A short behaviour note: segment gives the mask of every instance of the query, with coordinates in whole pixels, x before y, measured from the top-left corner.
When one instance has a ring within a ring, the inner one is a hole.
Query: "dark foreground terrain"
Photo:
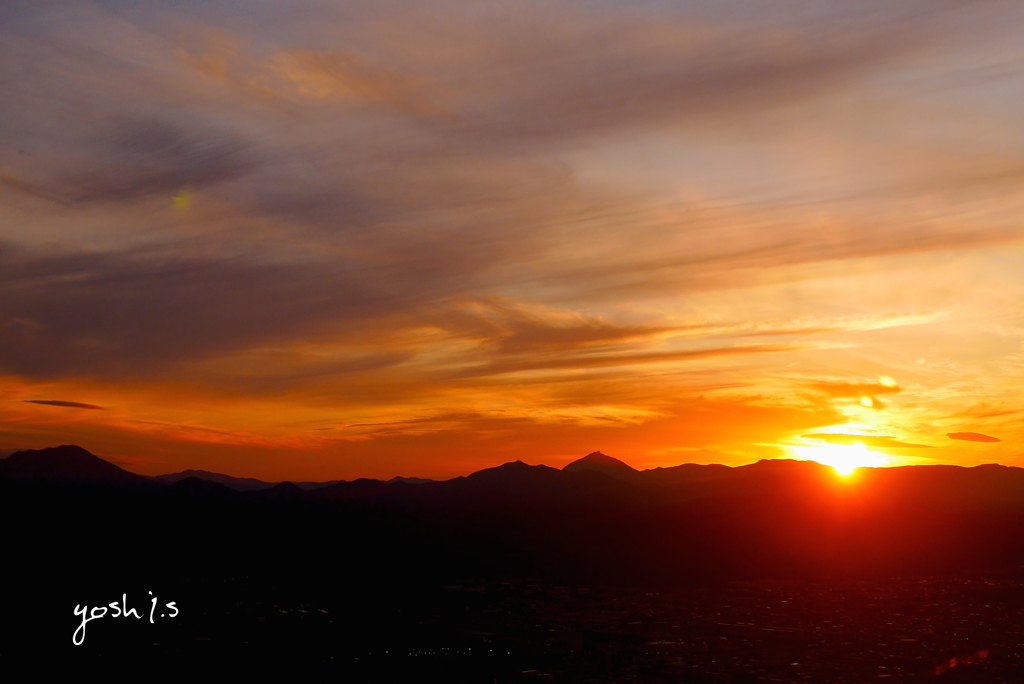
[[[1020,660],[1024,627],[1024,479],[1019,469],[996,466],[867,470],[845,481],[817,463],[775,461],[737,468],[686,466],[651,475],[578,467],[561,470],[515,463],[438,484],[362,480],[309,489],[283,484],[248,492],[189,476],[167,485],[127,473],[79,449],[16,453],[0,470],[0,498],[4,523],[4,624],[0,664],[29,661],[39,667],[150,668],[125,671],[183,674],[207,671],[339,675],[348,682],[707,682],[1024,681]]]

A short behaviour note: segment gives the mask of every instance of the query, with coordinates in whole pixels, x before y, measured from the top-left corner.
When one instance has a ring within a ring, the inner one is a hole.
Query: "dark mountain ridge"
[[[76,445],[64,445],[44,449],[18,451],[0,461],[0,478],[45,483],[143,487],[152,487],[153,483],[149,479],[125,470],[96,456]]]

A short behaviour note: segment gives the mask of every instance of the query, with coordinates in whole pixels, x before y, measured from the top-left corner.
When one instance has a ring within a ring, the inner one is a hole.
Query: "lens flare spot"
[[[178,194],[172,197],[172,199],[175,209],[180,212],[187,211],[191,206],[193,202],[193,194],[189,189],[183,188]]]

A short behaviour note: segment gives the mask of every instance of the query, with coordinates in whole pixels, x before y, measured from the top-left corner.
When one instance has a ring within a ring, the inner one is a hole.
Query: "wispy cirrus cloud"
[[[96,410],[103,410],[103,407],[91,404],[79,402],[60,400],[22,400],[26,403],[30,403],[43,405],[74,408]]]

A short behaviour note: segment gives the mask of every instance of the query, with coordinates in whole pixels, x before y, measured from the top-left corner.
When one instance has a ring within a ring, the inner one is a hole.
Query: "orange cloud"
[[[269,60],[261,60],[246,52],[239,37],[225,32],[205,30],[201,35],[203,45],[198,53],[183,50],[178,53],[180,58],[197,73],[222,85],[237,88],[252,95],[263,97],[306,98],[320,100],[348,100],[385,105],[422,116],[452,118],[455,114],[439,106],[428,96],[421,80],[394,70],[372,64],[367,58],[351,50],[333,50],[329,51],[276,49]]]
[[[951,439],[958,440],[980,442],[998,442],[1003,441],[997,438],[979,433],[969,432],[956,432],[954,433],[947,433],[947,437]]]

